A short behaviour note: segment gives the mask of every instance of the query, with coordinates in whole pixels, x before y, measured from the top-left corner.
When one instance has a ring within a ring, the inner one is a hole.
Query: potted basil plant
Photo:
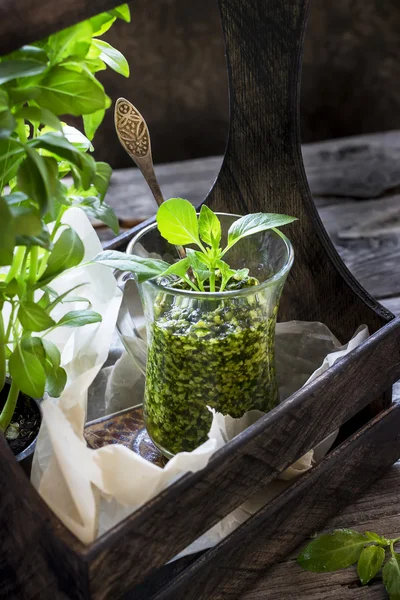
[[[111,174],[111,167],[105,163],[95,161],[90,154],[93,149],[91,141],[111,102],[95,74],[109,66],[124,76],[129,76],[128,62],[118,51],[98,38],[119,18],[129,22],[129,8],[124,5],[51,35],[45,39],[0,58],[0,431],[4,433],[19,461],[32,452],[40,421],[40,412],[33,398],[41,398],[46,390],[53,398],[60,395],[66,383],[66,371],[61,367],[59,350],[46,336],[57,327],[78,327],[100,321],[102,317],[90,309],[87,301],[74,287],[61,295],[52,288],[52,280],[82,262],[85,247],[76,231],[62,223],[63,213],[71,206],[78,207],[118,232],[118,222],[112,210],[104,201]],[[86,135],[60,120],[60,115],[82,116]],[[56,321],[53,310],[59,305],[70,301],[80,304],[82,310],[65,311],[64,316]]]
[[[293,252],[290,242],[277,228],[296,220],[286,215],[259,213],[246,215],[216,214],[203,204],[199,216],[190,202],[177,197],[162,203],[157,214],[157,223],[146,228],[129,244],[127,255],[114,251],[104,252],[94,260],[123,271],[131,271],[138,285],[146,320],[147,338],[147,357],[131,316],[130,281],[125,279],[124,299],[118,320],[118,329],[125,346],[146,375],[144,406],[146,427],[152,440],[165,456],[170,457],[181,451],[191,451],[206,440],[212,419],[210,408],[236,418],[253,409],[267,412],[278,404],[278,392],[275,371],[274,348],[275,326],[279,300],[284,283],[293,261]],[[186,256],[178,260],[177,246],[185,248]]]

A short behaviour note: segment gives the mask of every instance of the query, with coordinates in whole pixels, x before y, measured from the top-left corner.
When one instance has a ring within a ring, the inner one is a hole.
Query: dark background
[[[227,82],[223,40],[216,0],[135,0],[130,3],[132,19],[130,25],[118,20],[104,38],[121,51],[130,63],[131,75],[128,80],[110,70],[99,75],[113,101],[123,95],[139,108],[149,124],[155,163],[222,154],[226,142],[228,113]],[[400,0],[312,0],[304,53],[301,105],[302,142],[306,142],[400,128]],[[114,168],[133,166],[117,141],[113,123],[113,110],[110,109],[94,141],[96,158],[110,162]]]

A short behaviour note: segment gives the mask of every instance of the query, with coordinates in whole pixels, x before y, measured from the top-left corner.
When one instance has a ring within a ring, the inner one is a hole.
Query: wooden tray
[[[293,549],[305,537],[323,526],[326,519],[355,498],[388,468],[400,455],[400,406],[391,405],[391,386],[400,376],[400,321],[377,303],[357,283],[340,260],[319,219],[304,174],[299,139],[298,117],[301,56],[307,9],[307,0],[218,0],[226,43],[230,90],[230,133],[223,166],[206,202],[214,208],[239,213],[262,211],[286,212],[300,218],[287,232],[295,247],[296,259],[288,280],[281,307],[281,319],[322,320],[343,342],[348,340],[358,325],[365,322],[373,335],[314,382],[306,386],[220,450],[202,471],[186,475],[90,546],[83,546],[46,506],[15,461],[4,439],[0,437],[0,549],[1,597],[43,600],[133,598],[138,599],[233,600],[271,565]],[[322,462],[258,512],[212,550],[167,567],[163,565],[340,425],[342,442]],[[106,0],[45,3],[35,0],[3,1],[0,7],[0,50],[1,54],[118,4],[121,0]],[[104,442],[104,423],[93,425],[86,433],[92,444]],[[109,246],[123,249],[138,227],[114,240]],[[124,416],[135,428],[138,416],[133,412]]]

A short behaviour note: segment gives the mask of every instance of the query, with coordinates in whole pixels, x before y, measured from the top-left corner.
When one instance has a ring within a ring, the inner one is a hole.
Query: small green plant
[[[348,529],[340,529],[327,534],[322,534],[317,537],[305,547],[298,557],[297,562],[304,569],[315,572],[329,572],[344,569],[357,563],[357,571],[361,584],[365,585],[378,575],[381,570],[384,585],[391,600],[400,600],[400,554],[395,552],[394,546],[400,538],[388,539],[373,532],[366,531],[362,534],[356,531]],[[390,558],[384,563],[389,550]]]
[[[4,389],[7,372],[12,379],[6,402],[0,414],[0,431],[6,431],[12,419],[19,391],[34,397],[41,397],[46,389],[51,396],[58,396],[66,384],[66,374],[60,363],[60,353],[57,347],[46,338],[47,333],[61,326],[76,327],[100,321],[102,317],[90,309],[87,299],[73,295],[75,287],[60,295],[50,286],[51,282],[66,270],[80,264],[84,255],[84,246],[77,233],[62,222],[63,213],[70,207],[75,206],[108,225],[117,233],[118,221],[104,199],[111,175],[111,167],[105,163],[95,161],[90,154],[93,149],[91,141],[111,102],[95,74],[108,66],[127,77],[129,73],[128,63],[121,53],[99,38],[117,19],[130,20],[129,8],[124,5],[54,34],[39,42],[26,46],[0,59],[0,391]],[[83,310],[69,312],[56,322],[51,313],[57,305],[69,301],[82,302]],[[61,115],[82,116],[86,135],[59,119]]]
[[[199,250],[186,247],[186,257],[171,265],[161,260],[130,256],[115,251],[105,252],[95,259],[114,268],[132,271],[140,283],[152,278],[169,275],[177,275],[191,288],[198,292],[223,292],[231,278],[239,280],[248,277],[249,269],[233,270],[222,258],[240,239],[256,233],[288,224],[298,219],[292,216],[270,213],[253,213],[240,218],[232,224],[228,232],[227,246],[221,249],[221,224],[216,214],[204,204],[198,217],[191,202],[180,198],[171,198],[160,206],[157,213],[157,222],[160,233],[171,244],[180,246],[195,245]]]

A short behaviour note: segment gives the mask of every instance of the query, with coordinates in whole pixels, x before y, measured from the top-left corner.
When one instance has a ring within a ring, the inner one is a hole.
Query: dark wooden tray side
[[[377,304],[357,283],[339,259],[317,215],[304,175],[299,141],[298,110],[301,52],[308,4],[307,0],[219,0],[226,43],[230,86],[230,136],[222,169],[207,200],[213,207],[238,212],[266,210],[294,214],[301,220],[287,231],[293,240],[297,257],[283,301],[281,317],[323,321],[344,341],[362,321],[376,334],[313,383],[297,393],[223,448],[203,471],[187,475],[87,548],[81,545],[52,514],[17,466],[4,440],[0,438],[0,573],[1,581],[0,598],[101,600],[121,598],[131,589],[259,489],[337,427],[369,404],[374,415],[390,402],[384,397],[370,404],[400,377],[400,320],[387,323],[393,316]],[[356,495],[398,457],[400,451],[398,435],[399,409],[395,406],[377,417],[360,435],[353,435],[318,467],[257,514],[217,548],[209,552],[185,574],[178,575],[177,586],[160,594],[177,599],[182,592],[189,594],[187,574],[192,573],[198,594],[206,583],[205,569],[212,568],[206,600],[234,598],[241,586],[250,583],[251,560],[260,572],[300,540],[291,526],[296,516],[302,520],[301,537],[309,532],[304,520],[313,510],[313,527],[322,525],[324,505],[328,505],[326,517]],[[121,0],[75,0],[59,5],[37,0],[3,1],[0,6],[1,53],[117,4]],[[244,581],[227,585],[226,570],[243,567]],[[365,462],[363,451],[372,453],[371,468],[359,474]],[[363,414],[356,423],[364,425],[369,415]],[[282,549],[271,543],[272,536],[282,543]],[[294,498],[301,500],[301,509],[295,506]],[[345,474],[355,482],[344,481]],[[243,549],[235,547],[245,541]]]

